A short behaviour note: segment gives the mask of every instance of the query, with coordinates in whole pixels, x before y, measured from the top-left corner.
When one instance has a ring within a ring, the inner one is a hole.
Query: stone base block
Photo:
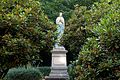
[[[67,70],[67,66],[65,65],[67,65],[66,61],[67,63],[66,58],[66,54],[68,51],[64,49],[66,48],[62,47],[56,47],[58,48],[53,48],[52,52],[51,50],[52,54],[52,64],[50,65],[52,65],[50,74],[48,74],[50,75],[46,77],[45,80],[69,80],[69,76]]]
[[[53,78],[47,77],[49,78],[45,78],[45,80],[67,80],[69,79],[61,78]]]
[[[67,67],[53,67],[52,66],[51,71],[48,77],[47,76],[45,80],[69,80],[69,76],[67,71]]]
[[[62,77],[58,76],[49,76],[45,77],[45,80],[69,80],[68,76],[63,76],[65,77],[61,76]]]

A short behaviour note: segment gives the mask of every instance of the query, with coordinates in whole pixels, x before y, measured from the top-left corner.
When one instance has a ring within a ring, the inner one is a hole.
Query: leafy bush
[[[74,60],[71,65],[70,63],[68,66],[68,72],[70,80],[74,80],[75,76],[76,76],[74,67],[75,65],[76,67],[75,62]]]
[[[41,3],[35,0],[11,0],[13,1],[7,0],[1,0],[0,3],[0,76],[4,77],[4,76],[10,68],[18,66],[27,65],[25,64],[31,63],[31,65],[33,61],[36,61],[35,65],[39,65],[37,64],[44,65],[51,65],[49,64],[50,58],[50,51],[52,48],[54,43],[55,33],[56,28],[54,25],[47,17],[43,12],[41,8]],[[42,63],[43,62],[45,63]]]
[[[42,80],[42,75],[39,71],[38,69],[32,68],[26,68],[28,69],[22,68],[12,68],[14,69],[10,69],[4,79],[7,80]]]
[[[101,3],[95,3],[91,10],[89,11],[93,11],[92,10],[97,12],[101,12],[102,16],[100,18],[99,16],[99,21],[97,23],[96,20],[91,24],[95,24],[94,25],[91,29],[91,31],[94,35],[88,38],[87,37],[87,42],[83,45],[78,57],[78,58],[74,64],[73,62],[74,66],[75,74],[73,75],[76,75],[74,79],[77,80],[119,80],[120,78],[120,11],[118,10],[120,7],[120,1],[114,0],[104,0],[106,1],[101,0]]]
[[[51,70],[50,67],[38,67],[36,68],[40,71],[38,72],[41,72],[44,77],[47,76],[49,76]]]
[[[76,5],[75,9],[72,14],[70,20],[69,18],[67,25],[66,23],[65,31],[64,35],[62,39],[62,43],[66,48],[69,52],[68,53],[68,61],[71,61],[76,59],[78,55],[80,50],[81,50],[81,48],[87,40],[88,37],[96,36],[94,32],[92,30],[94,26],[99,23],[101,18],[104,17],[105,14],[110,14],[108,13],[111,8],[110,7],[110,6],[112,2],[108,1],[108,4],[107,1],[108,0],[102,1],[98,0],[101,2],[96,2],[92,5],[90,9],[87,9],[87,6],[82,6]],[[106,2],[105,4],[102,4],[102,2]],[[90,0],[86,0],[84,1],[88,1]],[[95,1],[93,0],[93,1],[91,0],[93,2]],[[82,1],[84,0],[80,0]],[[118,11],[117,9],[116,11]]]
[[[118,80],[120,78],[119,73],[120,59],[119,55],[120,57],[119,53],[115,53],[114,51],[114,53],[102,50],[102,48],[96,38],[89,38],[89,40],[86,44],[86,45],[83,46],[82,50],[79,55],[78,60],[76,63],[76,66],[74,67],[75,69],[76,79],[85,80],[89,80],[87,79],[94,80],[102,80],[100,79],[105,80]]]

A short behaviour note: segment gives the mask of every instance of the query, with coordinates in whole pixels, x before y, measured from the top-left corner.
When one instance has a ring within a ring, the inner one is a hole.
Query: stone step
[[[64,74],[65,73],[66,75],[67,71],[68,70],[61,71],[57,70],[53,71],[53,70],[49,73],[53,74],[52,73],[60,74]]]
[[[45,80],[69,80],[69,77],[65,77],[61,76],[63,77],[57,76],[48,76],[50,77],[45,77]]]
[[[53,77],[69,77],[68,74],[51,74],[48,76]]]
[[[67,70],[67,67],[55,66],[56,67],[51,67],[51,71],[52,70],[58,69],[57,70],[59,69],[60,70]]]

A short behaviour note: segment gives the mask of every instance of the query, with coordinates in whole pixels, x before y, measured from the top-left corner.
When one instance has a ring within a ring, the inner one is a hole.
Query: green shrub
[[[39,1],[33,0],[11,0],[13,1],[7,0],[0,0],[0,78],[3,78],[6,73],[7,73],[9,69],[17,66],[26,65],[29,63],[31,63],[32,64],[34,60],[36,62],[35,65],[36,66],[40,64],[41,65],[51,65],[49,64],[50,58],[50,51],[52,48],[55,41],[53,40],[55,37],[55,33],[54,33],[56,29],[55,25],[51,22],[43,12],[43,11],[41,8],[41,4]]]
[[[74,64],[74,68],[72,68],[75,73],[71,75],[75,76],[74,80],[119,80],[120,78],[120,10],[118,10],[120,7],[120,0],[101,0],[101,3],[95,3],[93,7],[92,7],[90,11],[92,12],[93,11],[95,15],[96,14],[102,14],[102,17],[101,15],[96,23],[96,21],[97,17],[91,17],[87,20],[89,21],[90,18],[93,19],[93,23],[91,20],[92,24],[94,24],[91,29],[91,30],[94,35],[87,38],[87,41],[82,47],[77,60],[76,60],[75,64],[73,63]],[[87,26],[86,28],[91,25],[85,25]]]
[[[42,80],[42,75],[38,69],[32,68],[26,68],[28,69],[24,68],[12,68],[14,69],[10,69],[4,79],[7,80]]]
[[[39,67],[36,69],[40,70],[38,71],[42,73],[44,77],[49,75],[50,71],[51,71],[50,67]]]
[[[74,68],[75,64],[75,61],[74,60],[72,64],[69,64],[68,68],[68,72],[70,80],[74,80],[75,76],[75,72]]]

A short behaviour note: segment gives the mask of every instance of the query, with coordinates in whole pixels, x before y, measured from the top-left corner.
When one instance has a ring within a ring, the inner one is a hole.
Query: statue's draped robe
[[[65,25],[64,18],[62,17],[57,17],[56,21],[57,27],[57,33],[58,31],[57,40],[57,44],[56,42],[55,47],[58,47],[60,40],[61,39],[64,32],[64,23]]]

